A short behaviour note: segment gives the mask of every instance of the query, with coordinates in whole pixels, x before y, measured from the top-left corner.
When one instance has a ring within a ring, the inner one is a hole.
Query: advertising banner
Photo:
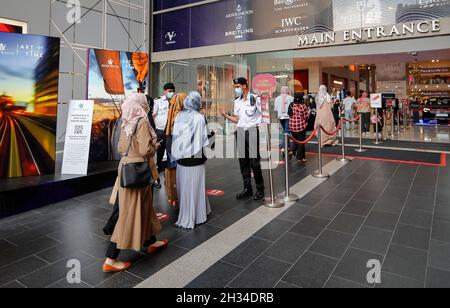
[[[90,161],[98,161],[119,160],[120,156],[117,150],[117,145],[120,132],[120,123],[117,123],[121,116],[121,104],[129,94],[139,91],[144,92],[148,83],[149,58],[148,54],[94,49],[90,49],[89,52],[87,99],[95,101],[94,110],[90,151]]]
[[[380,109],[383,108],[382,101],[382,94],[378,93],[375,93],[370,95],[371,101],[371,108],[376,108]]]
[[[28,26],[28,24],[24,22],[17,21],[3,18],[0,18],[0,32],[5,32],[16,33],[27,34]]]
[[[66,132],[64,154],[62,168],[62,174],[77,175],[87,175],[89,158],[90,141],[91,137],[92,121],[94,105],[94,101],[72,100],[70,103]]]
[[[0,32],[0,178],[6,178],[26,176],[36,176],[55,173],[55,154],[58,95],[59,64],[60,42],[59,38],[55,38]]]
[[[161,13],[154,16],[154,51],[156,52],[240,42],[284,37],[334,32],[363,28],[391,25],[416,21],[433,20],[450,17],[450,0],[422,0],[418,1],[404,0],[394,1],[388,0],[247,0],[222,0],[188,8]],[[156,10],[161,9],[173,8],[179,5],[186,4],[187,0],[171,1],[160,0]]]

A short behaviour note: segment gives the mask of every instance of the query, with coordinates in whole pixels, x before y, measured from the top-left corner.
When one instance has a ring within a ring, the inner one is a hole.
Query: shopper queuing
[[[306,140],[306,137],[308,125],[308,120],[310,116],[310,112],[306,106],[304,98],[304,94],[296,94],[295,97],[294,102],[290,105],[288,113],[290,117],[289,129],[294,139],[302,142]],[[294,142],[293,151],[296,155],[297,161],[299,163],[306,163],[306,152],[304,143],[300,145]]]
[[[291,96],[289,92],[289,87],[286,86],[281,89],[281,95],[275,99],[275,111],[277,112],[277,116],[279,120],[283,130],[283,134],[289,133],[289,116],[288,111],[289,107],[292,103],[294,101],[294,97]],[[280,149],[284,154],[285,148],[285,140],[283,137],[280,144]],[[288,149],[291,149],[290,144],[288,144]]]
[[[366,135],[370,133],[371,109],[371,103],[368,92],[363,92],[361,96],[358,100],[356,106],[357,112],[361,115],[362,133]]]
[[[354,110],[357,102],[350,91],[346,91],[346,97],[343,102],[345,114],[345,118],[348,120],[346,124],[347,130],[354,130],[355,128],[355,123],[353,122],[349,122],[354,120]]]
[[[154,106],[153,116],[155,120],[156,132],[157,138],[160,145],[157,152],[157,160],[158,172],[160,173],[164,171],[163,160],[165,155],[166,149],[166,131],[170,101],[174,97],[175,93],[175,86],[171,83],[167,83],[164,87],[164,95],[160,98],[155,101]]]
[[[209,141],[206,120],[205,116],[200,113],[202,102],[201,95],[197,92],[191,92],[184,100],[184,106],[183,110],[176,118],[174,124],[172,133],[173,139],[171,155],[177,162],[177,184],[180,210],[178,219],[176,226],[188,229],[194,229],[196,225],[202,224],[206,222],[211,211],[209,202],[206,191],[206,173],[205,164],[207,160],[204,152],[204,148],[210,145]]]
[[[119,166],[117,179],[109,202],[115,206],[115,212],[119,211],[117,220],[112,223],[112,238],[106,254],[107,258],[103,266],[103,272],[118,272],[123,271],[131,267],[132,263],[117,261],[121,250],[133,250],[138,251],[144,247],[148,253],[154,253],[157,249],[168,246],[168,240],[157,241],[155,236],[161,231],[161,225],[153,208],[153,196],[150,184],[146,187],[138,189],[122,188],[121,183],[122,166],[129,163],[148,162],[149,169],[157,148],[156,135],[148,120],[149,107],[145,94],[132,93],[122,105],[122,125],[120,138],[118,146],[118,150],[122,157]]]
[[[332,97],[328,94],[326,85],[321,85],[316,99],[317,107],[317,114],[315,127],[321,126],[325,130],[330,133],[333,133],[333,135],[329,135],[322,130],[320,131],[322,143],[321,146],[334,146],[338,144],[338,142],[336,139],[337,133],[335,133],[336,129],[336,124],[332,110],[333,108]]]

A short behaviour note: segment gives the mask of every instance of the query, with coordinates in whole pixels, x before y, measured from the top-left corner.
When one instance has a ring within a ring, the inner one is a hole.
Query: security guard
[[[265,195],[264,179],[262,174],[259,141],[260,143],[259,127],[262,122],[262,117],[261,102],[259,98],[251,93],[246,79],[241,77],[234,80],[234,88],[236,98],[234,108],[234,115],[229,115],[222,110],[222,115],[228,120],[237,124],[237,128],[236,135],[239,161],[244,184],[244,190],[235,197],[239,200],[253,197],[254,200],[262,200]],[[253,170],[257,191],[255,195],[253,193],[251,174]]]
[[[166,148],[166,128],[167,124],[170,101],[173,97],[175,93],[175,87],[173,83],[169,83],[164,86],[164,96],[158,99],[154,102],[154,106],[153,115],[155,123],[158,142],[160,145],[157,152],[157,162],[158,172],[160,173],[164,171],[163,164],[163,159],[165,154]]]

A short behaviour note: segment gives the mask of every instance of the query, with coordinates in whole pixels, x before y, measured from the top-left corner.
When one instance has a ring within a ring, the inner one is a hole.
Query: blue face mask
[[[235,88],[235,96],[237,97],[241,97],[243,94],[243,89],[241,88]]]

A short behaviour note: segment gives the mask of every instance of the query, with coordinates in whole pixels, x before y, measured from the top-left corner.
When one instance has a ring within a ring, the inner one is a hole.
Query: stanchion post
[[[391,122],[391,139],[394,140],[395,138],[395,111],[392,107],[391,110],[391,120],[390,118]]]
[[[362,118],[362,114],[360,114],[359,117],[360,117],[359,124],[359,148],[354,150],[357,151],[355,152],[362,153],[367,152],[367,149],[364,149],[362,146],[362,125],[363,127]]]
[[[375,122],[376,130],[375,132],[376,136],[374,143],[376,145],[382,144],[381,140],[380,142],[379,133],[379,122],[378,118],[379,116],[378,112],[378,108],[375,108],[375,120],[376,118]]]
[[[338,158],[337,157],[337,161],[344,163],[351,161],[351,159],[347,158],[346,159],[345,148],[345,125],[346,127],[345,118],[345,114],[341,114],[341,141],[342,153],[342,157]]]
[[[289,171],[289,160],[288,155],[289,147],[288,147],[290,135],[287,133],[285,133],[285,154],[286,152],[285,159],[285,197],[283,201],[286,203],[290,203],[295,202],[299,200],[299,198],[297,195],[293,194],[290,193]]]
[[[399,135],[401,133],[400,122],[400,109],[398,109],[397,114],[397,134]]]
[[[284,206],[284,202],[280,199],[276,198],[275,193],[273,177],[272,162],[271,135],[270,128],[270,124],[265,124],[266,130],[266,134],[267,142],[266,142],[268,154],[269,173],[270,193],[270,197],[265,199],[264,200],[264,206],[271,208],[280,208]]]
[[[328,174],[323,172],[322,150],[322,129],[319,123],[318,130],[318,136],[317,134],[318,140],[318,170],[312,173],[312,176],[316,178],[328,178],[331,176]]]

